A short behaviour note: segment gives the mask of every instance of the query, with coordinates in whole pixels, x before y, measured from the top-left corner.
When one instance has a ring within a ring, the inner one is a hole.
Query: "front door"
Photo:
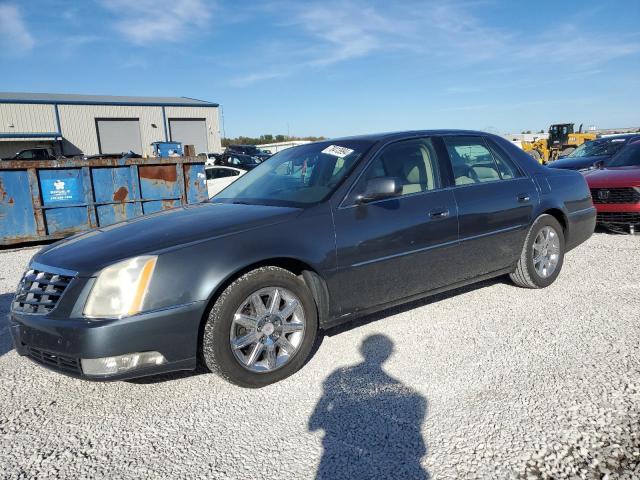
[[[452,190],[442,188],[440,163],[431,139],[421,138],[397,142],[388,146],[374,158],[341,206],[334,211],[338,268],[332,284],[331,294],[341,308],[341,313],[346,314],[395,301],[451,283],[451,260],[458,248],[458,226],[456,205]],[[369,179],[391,177],[403,186],[399,196],[367,203],[358,203],[357,196],[363,192]]]

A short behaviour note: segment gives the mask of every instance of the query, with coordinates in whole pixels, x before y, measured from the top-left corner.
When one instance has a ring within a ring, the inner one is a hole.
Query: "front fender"
[[[321,275],[334,270],[336,265],[334,232],[330,209],[326,206],[320,209],[310,209],[291,220],[276,224],[264,226],[195,244],[161,254],[147,295],[148,307],[153,309],[199,301],[208,301],[218,292],[219,288],[250,265],[268,262],[269,259],[288,258],[308,265]]]

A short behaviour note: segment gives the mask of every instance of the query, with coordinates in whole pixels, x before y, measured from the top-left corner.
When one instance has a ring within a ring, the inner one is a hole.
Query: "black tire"
[[[268,265],[246,273],[229,285],[217,299],[209,312],[204,328],[201,349],[202,361],[207,368],[232,383],[246,388],[259,388],[279,381],[293,374],[303,366],[311,352],[317,335],[318,325],[317,309],[313,296],[303,280],[287,270]],[[241,365],[234,355],[230,343],[230,334],[233,318],[237,309],[245,299],[255,292],[265,287],[275,287],[287,289],[299,298],[304,312],[305,320],[304,337],[298,349],[287,363],[273,371],[257,373],[250,370]]]
[[[517,285],[524,288],[530,288],[534,289],[547,287],[555,281],[561,270],[563,264],[565,249],[565,241],[562,227],[558,221],[552,216],[548,214],[543,214],[536,219],[528,232],[524,243],[522,252],[517,264],[516,269],[510,275],[511,280]],[[547,277],[540,276],[537,271],[534,265],[533,254],[533,245],[540,231],[547,226],[553,228],[558,236],[560,248],[558,262],[552,274]]]

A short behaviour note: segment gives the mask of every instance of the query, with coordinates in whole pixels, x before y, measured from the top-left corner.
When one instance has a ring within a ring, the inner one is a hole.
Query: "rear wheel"
[[[544,213],[534,222],[527,235],[520,258],[514,271],[509,276],[516,285],[527,288],[543,288],[553,283],[559,274],[563,264],[565,245],[565,241],[562,227],[554,217]]]
[[[293,273],[277,267],[262,267],[243,275],[226,288],[212,307],[205,325],[201,349],[204,362],[208,368],[231,382],[244,387],[256,388],[276,382],[292,374],[302,366],[311,352],[317,331],[317,313],[314,299],[305,283]]]

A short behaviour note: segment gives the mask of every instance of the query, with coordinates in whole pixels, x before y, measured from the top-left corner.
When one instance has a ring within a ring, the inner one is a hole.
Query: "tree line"
[[[314,137],[316,136],[299,137],[295,136],[279,135],[266,134],[258,137],[239,136],[235,138],[222,138],[222,145],[224,147],[234,144],[249,145],[258,145],[300,140],[317,141],[324,140],[327,138],[323,136]]]

